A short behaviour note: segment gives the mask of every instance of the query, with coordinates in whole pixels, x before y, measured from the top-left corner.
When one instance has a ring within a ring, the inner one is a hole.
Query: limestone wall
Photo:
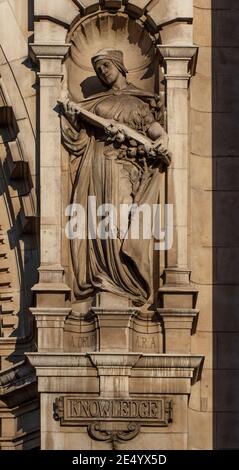
[[[198,305],[200,312],[197,333],[192,340],[192,349],[194,353],[200,351],[206,356],[201,383],[195,385],[190,399],[189,426],[189,446],[193,449],[210,449],[213,445],[213,417],[212,413],[213,385],[213,281],[213,190],[212,159],[212,53],[211,45],[212,32],[210,1],[194,0],[193,42],[199,47],[196,73],[191,82],[190,99],[190,170],[189,186],[190,190],[189,215],[190,251],[191,282],[199,290]]]
[[[238,146],[237,142],[238,130],[238,37],[236,26],[238,19],[238,3],[234,1],[194,0],[194,43],[199,46],[197,72],[191,83],[191,125],[190,190],[191,198],[190,207],[191,255],[192,281],[200,292],[198,303],[200,314],[197,334],[194,338],[192,347],[194,353],[200,350],[206,357],[202,379],[194,388],[190,402],[190,447],[195,448],[238,448],[238,364],[239,350],[237,338],[238,332],[238,190]]]

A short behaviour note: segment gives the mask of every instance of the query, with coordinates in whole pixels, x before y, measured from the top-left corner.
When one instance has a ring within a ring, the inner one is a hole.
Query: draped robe
[[[159,197],[158,168],[150,171],[142,169],[132,161],[121,158],[120,147],[106,141],[104,133],[95,127],[78,121],[76,125],[71,125],[67,119],[63,116],[62,123],[63,142],[71,155],[71,169],[73,177],[72,203],[81,204],[88,214],[89,196],[95,196],[96,208],[107,203],[112,204],[119,210],[120,204],[130,204],[136,201],[139,205],[147,203],[151,206],[158,203]],[[151,239],[142,239],[136,240],[120,236],[118,227],[118,235],[116,239],[111,238],[103,240],[98,237],[90,239],[86,223],[86,231],[84,239],[77,239],[71,240],[71,250],[73,267],[75,276],[74,289],[76,299],[83,300],[99,292],[105,291],[128,297],[134,304],[139,306],[145,304],[151,295],[151,274],[152,270]],[[150,104],[155,96],[138,89],[130,84],[118,92],[111,90],[96,95],[81,102],[81,106],[99,116],[126,124],[142,134],[146,135],[148,127],[155,121]]]

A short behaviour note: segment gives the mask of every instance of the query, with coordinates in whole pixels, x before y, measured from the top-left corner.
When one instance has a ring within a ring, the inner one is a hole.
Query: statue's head
[[[110,87],[114,85],[118,78],[120,73],[125,77],[128,72],[124,64],[123,51],[107,48],[106,48],[97,52],[92,58],[92,63],[98,77],[104,85]]]

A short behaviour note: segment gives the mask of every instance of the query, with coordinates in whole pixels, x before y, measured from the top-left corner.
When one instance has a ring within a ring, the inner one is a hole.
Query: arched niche
[[[192,28],[193,16],[193,0],[124,0],[61,0],[35,0],[34,5],[34,19],[35,17],[34,35],[36,44],[51,43],[59,44],[65,42],[66,31],[70,31],[74,25],[79,19],[94,13],[94,14],[106,11],[110,13],[124,13],[133,20],[140,21],[153,35],[160,33],[162,44],[187,45],[193,43],[193,32]]]
[[[35,0],[34,9],[35,19],[38,21],[49,21],[69,29],[72,23],[79,14],[82,17],[89,14],[101,11],[118,11],[125,12],[133,18],[142,20],[151,31],[156,32],[160,30],[164,33],[169,29],[171,39],[177,42],[179,38],[178,35],[185,36],[185,30],[191,31],[190,26],[192,22],[193,12],[193,0],[101,0],[97,1],[93,0]],[[181,24],[180,32],[176,26]],[[183,24],[186,28],[181,28]]]
[[[79,19],[74,25],[67,36],[67,43],[71,44],[68,58],[66,60],[66,66],[68,81],[68,89],[71,96],[74,101],[78,101],[104,89],[96,76],[95,72],[91,63],[91,57],[99,50],[106,47],[119,48],[123,51],[124,55],[125,64],[128,70],[128,80],[135,85],[147,91],[155,92],[159,92],[159,57],[155,45],[157,44],[159,35],[155,35],[150,32],[141,21],[129,17],[127,13],[119,12],[104,12],[95,13]]]
[[[60,175],[61,167],[60,125],[54,107],[59,98],[62,86],[62,75],[69,76],[65,83],[74,101],[84,98],[84,86],[87,79],[91,86],[85,87],[88,94],[99,91],[99,86],[90,61],[91,55],[104,46],[120,48],[124,50],[126,64],[129,69],[129,81],[146,91],[159,91],[159,67],[155,65],[156,50],[160,50],[161,58],[167,73],[165,77],[169,85],[167,89],[167,126],[170,139],[170,147],[174,156],[174,165],[171,172],[176,175],[174,166],[179,173],[181,160],[186,160],[183,170],[183,182],[187,181],[187,169],[188,123],[188,84],[190,77],[189,69],[195,50],[192,43],[192,0],[182,2],[178,0],[124,1],[112,0],[96,2],[89,0],[65,0],[53,1],[35,0],[35,26],[33,51],[40,63],[40,79],[42,110],[41,132],[42,140],[42,161],[47,158],[47,174],[49,178],[49,165],[54,173],[57,166]],[[49,279],[48,270],[58,283],[62,276],[60,237],[58,236],[57,248],[54,257],[48,254],[46,232],[51,238],[51,233],[57,229],[57,235],[62,228],[57,218],[53,228],[46,227],[41,240],[46,239],[46,250],[40,250],[48,255],[41,263],[48,266],[47,271],[43,269],[42,281]],[[187,206],[187,191],[183,201],[181,195],[182,179],[177,176],[171,186],[178,182],[178,195],[175,202],[183,207],[176,209],[177,225],[182,228],[181,245],[186,254],[187,232],[184,221],[185,217],[183,209]],[[60,177],[54,185],[55,207],[61,205],[62,189]],[[49,149],[43,146],[49,141],[50,131],[54,139],[54,152],[49,142]],[[63,60],[69,46],[69,56]],[[46,170],[42,167],[42,182]],[[47,208],[45,207],[45,221],[48,216]],[[173,260],[172,264],[178,266],[178,260]],[[67,73],[62,68],[62,61],[64,63]],[[114,22],[119,23],[115,29]],[[173,192],[171,187],[168,192]]]

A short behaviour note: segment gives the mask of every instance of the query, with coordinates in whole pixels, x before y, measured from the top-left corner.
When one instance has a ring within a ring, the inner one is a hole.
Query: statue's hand
[[[157,147],[155,150],[155,155],[156,159],[159,159],[166,168],[170,166],[171,162],[171,154],[168,150],[168,149],[164,147],[164,145],[160,144],[162,145],[157,146]]]
[[[62,114],[64,114],[70,123],[75,127],[77,122],[77,115],[79,111],[77,108],[77,105],[73,102],[68,99],[70,98],[66,98],[62,100],[58,100],[58,103],[60,107]]]
[[[77,114],[77,109],[75,103],[68,99],[63,102],[63,104],[64,110],[66,115],[71,118],[74,119],[76,114]]]
[[[105,128],[105,132],[108,138],[108,140],[113,142],[115,141],[119,143],[123,143],[125,140],[126,136],[123,129],[122,129],[113,123],[111,123]]]

